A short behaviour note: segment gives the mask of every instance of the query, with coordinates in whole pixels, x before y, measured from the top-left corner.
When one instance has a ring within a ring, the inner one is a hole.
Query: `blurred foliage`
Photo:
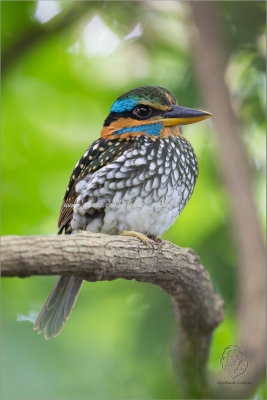
[[[86,149],[99,135],[103,121],[116,97],[133,87],[151,84],[165,86],[174,92],[181,105],[205,109],[197,88],[192,61],[192,34],[194,27],[188,3],[172,1],[122,2],[61,2],[1,1],[2,34],[2,235],[32,235],[56,233],[57,219],[62,200],[72,169]],[[177,398],[179,392],[172,367],[171,348],[175,332],[171,303],[167,295],[152,285],[121,281],[96,283],[85,283],[72,316],[59,337],[48,342],[33,331],[30,323],[49,293],[55,278],[35,277],[27,279],[5,279],[2,283],[2,381],[1,390],[3,399],[60,399],[140,398],[144,399]],[[219,150],[212,120],[184,128],[184,134],[192,143],[199,160],[200,173],[193,197],[177,221],[163,237],[181,246],[192,247],[200,256],[202,262],[210,273],[216,289],[226,301],[226,319],[215,331],[209,366],[215,371],[219,370],[221,354],[226,346],[237,342],[238,332],[234,317],[237,289],[235,239],[233,235],[227,194],[222,182],[218,162]],[[264,228],[265,211],[265,2],[215,2],[221,19],[227,53],[226,79],[231,95],[232,103],[240,121],[253,175],[254,193],[260,220]],[[265,398],[263,385],[254,396],[258,399]]]

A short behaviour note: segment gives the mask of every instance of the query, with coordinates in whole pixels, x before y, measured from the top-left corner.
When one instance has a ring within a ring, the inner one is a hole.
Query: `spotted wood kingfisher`
[[[117,234],[135,236],[149,246],[153,242],[161,242],[159,238],[175,221],[192,195],[198,174],[198,162],[192,146],[182,135],[182,126],[200,121],[210,117],[211,113],[179,106],[175,97],[169,90],[158,86],[146,86],[133,89],[119,97],[114,103],[106,119],[99,139],[94,142],[84,154],[73,170],[63,201],[58,222],[58,233],[72,234],[82,230],[113,235]],[[68,318],[75,303],[83,281],[81,278],[72,276],[60,276],[36,320],[34,327],[39,333],[43,330],[47,339],[58,335],[61,331],[64,323]]]

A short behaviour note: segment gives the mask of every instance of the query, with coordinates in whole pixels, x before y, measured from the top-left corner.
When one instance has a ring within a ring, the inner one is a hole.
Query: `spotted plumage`
[[[73,216],[73,207],[78,194],[76,187],[79,181],[83,179],[86,176],[96,172],[96,171],[109,163],[113,159],[118,156],[129,147],[129,141],[123,141],[115,140],[111,141],[100,138],[94,142],[84,154],[73,170],[63,201],[58,222],[58,230],[61,234],[65,229],[65,233],[71,233],[72,231],[70,223]]]
[[[178,106],[175,96],[165,88],[154,86],[147,86],[133,89],[118,98],[112,106],[109,114],[104,123],[100,138],[91,145],[74,168],[63,200],[58,223],[59,233],[75,233],[81,230],[111,234],[125,234],[136,236],[147,243],[144,235],[156,238],[166,231],[175,221],[192,195],[198,174],[198,162],[192,146],[182,135],[182,125],[197,122],[210,117],[209,113]],[[73,277],[60,277],[35,321],[35,328],[40,332],[44,329],[46,338],[54,337],[61,331],[63,324],[69,316],[82,284],[82,279]]]
[[[112,234],[116,234],[124,230],[131,230],[158,236],[165,232],[176,219],[181,212],[192,193],[198,173],[198,163],[194,152],[188,141],[180,137],[169,137],[165,139],[153,140],[146,136],[140,136],[130,142],[130,146],[119,156],[108,164],[94,172],[86,174],[76,185],[76,198],[74,208],[74,213],[71,223],[72,231],[84,230]]]

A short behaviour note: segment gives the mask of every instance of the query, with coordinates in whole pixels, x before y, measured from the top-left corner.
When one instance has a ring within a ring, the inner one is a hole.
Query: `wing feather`
[[[73,209],[75,201],[78,195],[76,191],[76,185],[84,176],[94,172],[108,164],[120,155],[125,150],[133,145],[133,140],[121,140],[117,139],[109,140],[100,138],[94,142],[84,154],[80,160],[76,165],[72,173],[62,204],[58,221],[58,233],[71,233],[71,225],[70,225],[73,214]]]

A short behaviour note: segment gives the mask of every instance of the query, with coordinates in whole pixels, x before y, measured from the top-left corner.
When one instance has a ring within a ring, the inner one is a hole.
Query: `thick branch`
[[[48,236],[11,236],[2,238],[2,276],[9,277],[15,276],[24,277],[35,275],[65,275],[69,274],[79,276],[89,281],[113,280],[119,278],[151,283],[157,285],[173,298],[175,313],[179,328],[179,336],[177,345],[178,361],[181,381],[197,381],[194,386],[203,385],[205,366],[212,331],[221,321],[223,317],[223,303],[219,296],[215,294],[208,273],[200,263],[199,257],[190,249],[180,248],[166,241],[162,248],[155,246],[154,253],[134,238],[97,234],[82,232],[76,235]]]

